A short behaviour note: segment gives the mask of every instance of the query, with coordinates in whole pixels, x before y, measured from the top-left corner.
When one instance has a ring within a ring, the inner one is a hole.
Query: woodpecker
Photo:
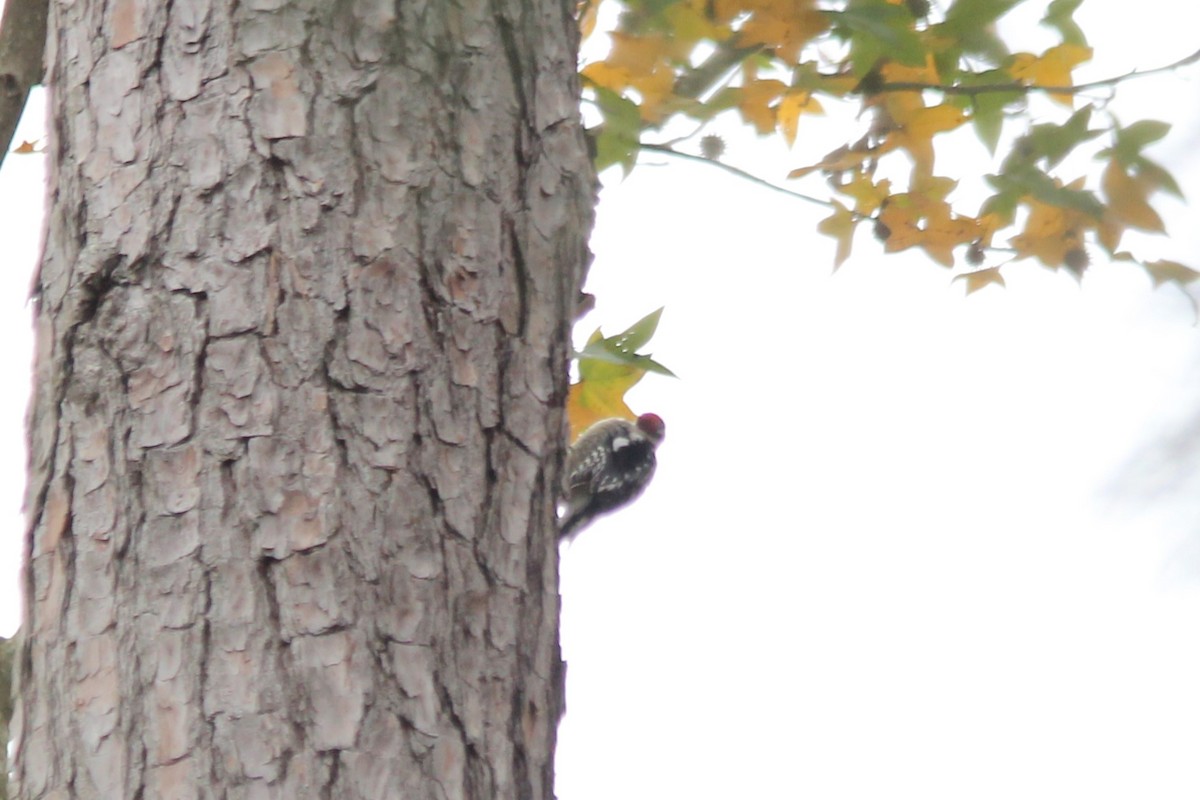
[[[566,510],[560,526],[560,539],[570,539],[599,516],[609,513],[633,501],[643,492],[657,469],[655,451],[665,436],[665,424],[657,414],[647,413],[639,416],[636,422],[621,418],[612,418],[599,421],[583,432],[568,452],[566,468]]]

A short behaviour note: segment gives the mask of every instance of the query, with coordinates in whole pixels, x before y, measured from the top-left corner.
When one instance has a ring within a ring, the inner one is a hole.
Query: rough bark
[[[0,800],[8,799],[7,782],[8,773],[7,752],[7,744],[9,740],[9,724],[12,714],[12,678],[13,656],[16,644],[15,639],[0,637],[0,743],[5,744],[0,754]]]
[[[53,4],[47,56],[51,101],[51,209],[38,289],[36,387],[31,414],[26,633],[20,654],[14,787],[20,798],[550,798],[552,751],[561,704],[554,504],[560,469],[570,306],[583,272],[593,184],[578,118],[574,28],[569,0],[174,0],[76,0]]]

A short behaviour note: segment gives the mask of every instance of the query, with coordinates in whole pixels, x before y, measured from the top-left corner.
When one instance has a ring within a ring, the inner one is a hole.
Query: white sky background
[[[636,505],[595,525],[564,551],[562,573],[568,710],[560,731],[557,789],[562,800],[769,798],[870,799],[1200,798],[1200,561],[1182,562],[1179,540],[1199,527],[1183,509],[1149,507],[1143,496],[1111,497],[1129,457],[1196,407],[1196,328],[1188,300],[1125,265],[1095,264],[1083,282],[1028,264],[1007,271],[1008,290],[989,289],[965,299],[946,271],[921,256],[884,256],[867,229],[855,241],[855,256],[830,278],[834,244],[813,232],[826,211],[751,185],[712,168],[651,155],[623,182],[615,169],[604,176],[589,287],[599,304],[577,333],[616,332],[656,306],[667,306],[651,351],[682,380],[648,377],[632,396],[634,410],[660,412],[669,427],[655,484]],[[1081,80],[1167,63],[1196,49],[1195,29],[1169,0],[1137,4],[1089,0],[1077,17],[1098,55]],[[1194,69],[1122,87],[1118,109],[1125,124],[1148,115],[1181,123],[1155,151],[1199,202],[1200,76]],[[827,142],[820,120],[803,116],[795,154],[749,137],[731,137],[727,161],[774,179],[852,138],[842,128]],[[1168,225],[1177,238],[1143,246],[1150,256],[1200,263],[1195,208],[1178,207]],[[973,144],[957,163],[939,150],[937,172],[957,177],[981,172],[980,148]],[[1034,12],[1011,22],[1033,49],[1054,43]]]
[[[647,378],[630,399],[636,410],[657,410],[669,424],[655,484],[636,505],[595,525],[563,552],[563,645],[568,668],[568,711],[560,730],[558,794],[563,800],[761,798],[976,800],[990,798],[1189,798],[1200,797],[1200,562],[1186,559],[1180,541],[1200,534],[1190,508],[1136,494],[1112,497],[1129,457],[1196,408],[1198,333],[1188,301],[1126,265],[1095,264],[1082,282],[1026,264],[1008,270],[1008,290],[989,289],[966,299],[944,270],[919,256],[886,256],[865,230],[850,261],[831,278],[833,243],[814,232],[823,211],[702,166],[648,157],[624,183],[610,170],[600,204],[590,289],[600,302],[579,333],[601,325],[612,334],[659,305],[668,307],[651,350],[683,379]],[[0,564],[0,633],[11,633],[18,621],[17,565],[21,548],[22,424],[29,372],[27,286],[39,243],[41,158],[9,155],[0,176],[2,370],[11,389],[0,398]],[[1077,16],[1098,54],[1084,79],[1165,63],[1195,50],[1195,26],[1171,0],[1089,1]],[[1118,100],[1123,122],[1151,115],[1181,123],[1154,151],[1200,204],[1200,69],[1126,84]],[[755,139],[732,139],[728,160],[772,179],[846,140],[810,145],[822,124],[805,116],[795,154]],[[1200,266],[1196,205],[1176,207],[1167,224],[1176,237],[1143,251]],[[939,151],[943,175],[981,171],[976,150],[955,171]],[[41,135],[41,110],[31,109],[17,140]]]

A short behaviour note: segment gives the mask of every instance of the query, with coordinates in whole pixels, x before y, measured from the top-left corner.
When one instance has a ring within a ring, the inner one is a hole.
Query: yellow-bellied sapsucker
[[[665,425],[657,414],[645,413],[635,421],[619,418],[606,419],[596,423],[583,432],[568,452],[566,468],[566,510],[560,524],[560,539],[570,539],[599,516],[609,513],[633,501],[643,492],[653,476],[656,468],[656,449],[665,436]]]

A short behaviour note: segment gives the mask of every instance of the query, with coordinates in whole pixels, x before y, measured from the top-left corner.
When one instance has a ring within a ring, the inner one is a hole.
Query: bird
[[[565,484],[565,512],[560,519],[559,540],[569,541],[597,518],[627,505],[643,493],[656,472],[656,450],[665,437],[665,423],[656,413],[643,413],[634,420],[617,417],[601,420],[586,429],[568,451]]]

